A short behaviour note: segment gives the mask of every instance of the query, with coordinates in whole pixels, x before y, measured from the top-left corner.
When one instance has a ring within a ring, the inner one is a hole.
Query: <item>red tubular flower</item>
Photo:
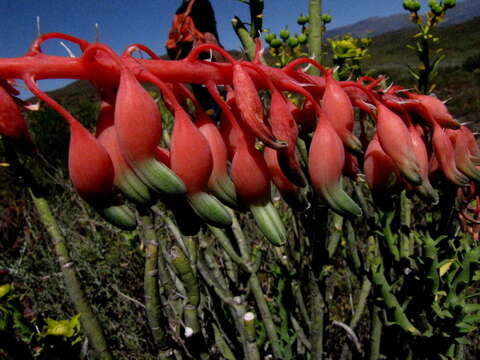
[[[192,194],[206,190],[206,187],[211,174],[213,165],[211,152],[207,141],[190,119],[187,113],[182,108],[178,107],[175,110],[175,118],[170,147],[170,156],[171,168],[183,181],[187,187],[187,193]]]
[[[413,145],[414,150],[419,164],[421,177],[422,177],[422,184],[414,188],[419,192],[419,194],[425,198],[433,200],[434,204],[438,202],[438,194],[432,186],[429,179],[429,159],[427,149],[425,144],[421,137],[417,128],[410,123],[408,128],[410,133]]]
[[[448,180],[453,183],[460,186],[466,185],[469,181],[468,178],[458,171],[455,161],[455,152],[452,144],[447,134],[443,128],[435,122],[433,124],[433,130],[432,143],[435,156],[442,171]]]
[[[234,207],[238,207],[238,202],[236,198],[236,193],[234,185],[229,177],[227,168],[228,162],[228,151],[219,130],[204,111],[197,108],[197,115],[195,121],[196,125],[205,138],[211,151],[213,164],[211,173],[208,181],[207,188],[222,201],[228,205]]]
[[[412,140],[408,128],[400,117],[378,101],[377,105],[377,131],[378,139],[384,151],[393,161],[404,178],[414,185],[420,185],[422,181],[420,170],[413,146]]]
[[[471,180],[476,182],[480,182],[480,172],[471,160],[471,156],[468,145],[467,139],[464,135],[464,132],[460,130],[447,130],[447,133],[452,143],[454,148],[455,158],[455,163],[457,168],[465,175]]]
[[[71,121],[70,126],[71,132],[69,150],[69,173],[73,184],[80,196],[90,203],[99,206],[103,206],[111,200],[113,191],[114,175],[114,168],[112,162],[108,153],[95,137],[86,130],[81,124],[76,121]]]
[[[454,129],[458,129],[460,125],[451,115],[443,102],[434,96],[417,94],[407,93],[410,97],[419,101],[421,106],[416,107],[416,111],[420,116],[424,117],[428,122],[430,118],[435,121],[442,127]]]
[[[352,134],[354,123],[354,116],[352,104],[347,94],[334,78],[331,70],[326,72],[326,83],[325,92],[322,101],[323,108],[334,129],[340,137],[347,148],[356,152],[361,152],[361,143],[359,139]]]
[[[115,108],[115,119],[114,124],[120,147],[125,158],[135,172],[148,187],[155,191],[171,194],[185,193],[185,185],[163,164],[156,160],[155,155],[161,139],[162,131],[161,117],[157,104],[147,91],[143,88],[130,70],[124,66],[121,72],[120,83],[117,94]]]
[[[365,154],[364,167],[364,171],[369,188],[373,191],[377,193],[385,192],[397,183],[398,179],[398,169],[390,157],[385,152],[381,146],[377,135],[374,135],[367,148]]]
[[[18,106],[8,92],[2,87],[2,83],[0,81],[0,135],[4,137],[29,147],[33,144],[24,118]]]
[[[162,127],[161,116],[157,105],[154,100],[150,95],[140,84],[132,73],[127,69],[123,69],[121,73],[120,83],[117,95],[115,110],[115,128],[117,132],[121,148],[128,160],[133,164],[141,163],[147,159],[152,158],[156,148],[161,141]]]
[[[358,216],[362,214],[361,210],[358,206],[343,190],[341,186],[341,178],[345,160],[345,153],[342,141],[330,123],[326,116],[322,116],[318,123],[314,133],[309,151],[308,165],[311,182],[313,187],[335,211],[344,216]]]

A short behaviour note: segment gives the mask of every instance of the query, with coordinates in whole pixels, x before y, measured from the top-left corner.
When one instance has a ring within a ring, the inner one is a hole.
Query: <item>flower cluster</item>
[[[24,58],[0,59],[0,134],[15,141],[30,142],[30,137],[11,83],[12,79],[22,79],[35,95],[60,113],[70,126],[69,171],[71,180],[79,195],[108,220],[120,227],[130,229],[136,226],[134,213],[128,204],[151,205],[160,199],[174,212],[180,224],[185,216],[219,227],[229,227],[232,220],[228,209],[251,210],[261,230],[272,243],[279,245],[286,241],[286,233],[271,197],[272,182],[288,204],[298,210],[306,209],[313,195],[318,195],[337,213],[349,217],[361,216],[362,210],[343,187],[342,177],[365,178],[373,194],[378,197],[399,189],[406,189],[433,203],[438,202],[438,193],[432,185],[440,176],[458,187],[463,195],[479,199],[474,184],[480,180],[480,150],[471,131],[454,120],[442,101],[433,96],[419,94],[396,85],[384,89],[385,79],[364,77],[356,81],[336,81],[333,71],[308,58],[296,59],[282,69],[262,65],[258,60],[251,62],[236,60],[216,44],[200,44],[183,60],[171,61],[161,60],[149,49],[140,44],[131,45],[121,56],[102,43],[90,43],[64,34],[53,33],[40,36]],[[101,96],[101,105],[95,133],[91,133],[64,108],[39,89],[35,80],[56,77],[89,79]],[[41,43],[50,38],[66,39],[79,45],[83,53],[79,58],[55,57],[42,54]],[[157,103],[140,83],[150,83],[157,87],[174,120],[169,147],[162,147],[162,118]],[[197,83],[204,85],[221,110],[220,120],[216,123],[184,84]],[[199,59],[199,55],[209,51],[219,52],[226,61],[222,63]],[[320,68],[322,76],[309,76],[304,64]],[[146,60],[131,57],[135,50],[145,51],[152,59]],[[479,212],[477,208],[468,218],[478,223]],[[199,225],[182,228],[185,232],[196,233]],[[298,144],[304,144],[308,154],[300,153]]]

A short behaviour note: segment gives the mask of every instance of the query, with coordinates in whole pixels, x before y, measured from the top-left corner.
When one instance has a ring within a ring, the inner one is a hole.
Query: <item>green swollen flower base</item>
[[[146,205],[152,203],[152,198],[150,192],[148,188],[136,174],[132,170],[127,170],[122,174],[120,179],[115,184],[127,198],[131,201],[136,204],[142,205]]]
[[[328,188],[322,191],[322,195],[324,199],[329,205],[332,209],[340,215],[347,217],[358,217],[362,215],[362,211],[360,207],[354,202],[342,188],[341,183],[331,188]]]
[[[220,201],[213,196],[204,192],[197,192],[199,193],[191,194],[187,195],[188,202],[198,216],[203,220],[210,225],[218,227],[229,227],[232,223],[232,219],[226,208],[222,205]]]
[[[250,205],[250,209],[256,221],[257,225],[262,232],[265,236],[273,245],[277,246],[281,246],[285,244],[287,237],[286,231],[277,211],[271,202],[268,202],[264,204],[260,204]]]
[[[113,225],[123,230],[134,230],[137,225],[135,214],[125,205],[118,206],[112,206],[95,210],[104,218]]]
[[[238,208],[240,205],[235,189],[235,187],[232,181],[229,176],[224,176],[213,183],[209,186],[209,190],[223,203],[228,206],[234,208]]]
[[[182,180],[170,169],[167,166],[153,158],[149,158],[141,162],[134,164],[134,171],[149,188],[157,192],[169,195],[185,194],[187,189]]]

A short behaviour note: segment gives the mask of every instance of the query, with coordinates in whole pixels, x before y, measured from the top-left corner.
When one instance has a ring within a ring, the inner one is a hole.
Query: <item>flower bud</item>
[[[293,48],[294,47],[298,46],[299,42],[297,38],[298,37],[293,36],[289,38],[287,43],[288,43],[289,46]]]
[[[302,33],[297,36],[297,38],[299,43],[303,45],[307,43],[308,41],[308,37],[306,33]]]
[[[325,92],[322,101],[322,105],[328,119],[331,123],[333,127],[342,140],[346,147],[356,152],[361,152],[361,144],[358,138],[354,135],[352,133],[354,122],[354,116],[352,104],[346,92],[333,77],[332,71],[328,71],[326,75],[326,81]]]
[[[274,40],[276,38],[276,34],[271,32],[271,33],[266,34],[265,37],[265,41],[269,44],[271,44],[272,40]]]
[[[322,15],[322,20],[323,24],[327,24],[331,22],[332,20],[332,16],[329,14],[327,13]]]
[[[302,14],[297,18],[297,24],[302,25],[306,25],[304,24],[308,23],[309,19],[308,17]]]
[[[405,10],[407,10],[411,12],[418,12],[420,9],[421,5],[419,1],[413,0],[404,0],[403,2],[403,6]]]
[[[280,39],[276,38],[271,41],[270,46],[275,49],[276,49],[282,46],[282,41]]]
[[[315,191],[320,194],[333,210],[344,216],[356,217],[361,215],[362,211],[358,206],[343,190],[341,186],[341,178],[345,160],[345,154],[342,142],[326,116],[323,116],[319,121],[310,145],[308,161],[308,168],[312,185]],[[324,155],[328,153],[328,157]]]
[[[411,137],[407,127],[401,118],[381,103],[377,104],[377,133],[380,144],[384,151],[393,161],[398,168],[403,177],[414,185],[420,185],[422,181],[420,170],[414,149]]]
[[[288,27],[286,27],[282,29],[279,33],[280,36],[283,41],[285,41],[289,38],[290,34],[289,29],[288,31]]]
[[[452,8],[456,6],[456,0],[444,0],[443,3],[445,9],[447,9]]]

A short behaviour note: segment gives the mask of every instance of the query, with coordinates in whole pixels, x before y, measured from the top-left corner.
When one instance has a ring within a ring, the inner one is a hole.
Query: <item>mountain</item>
[[[410,27],[413,28],[414,26],[409,20],[409,14],[405,11],[404,13],[391,15],[386,17],[371,17],[353,24],[329,30],[325,33],[327,37],[333,37],[341,35],[350,34],[356,37],[375,36],[388,32]],[[448,10],[445,21],[442,24],[442,26],[462,23],[480,15],[480,0],[467,0],[460,2],[452,9]]]

